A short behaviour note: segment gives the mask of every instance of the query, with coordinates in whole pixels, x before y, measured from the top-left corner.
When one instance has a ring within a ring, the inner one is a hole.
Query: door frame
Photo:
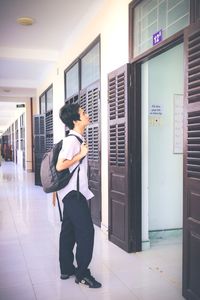
[[[148,227],[142,225],[148,222],[147,221],[147,217],[146,213],[143,220],[142,216],[141,219],[141,226],[142,230],[144,226],[145,230],[145,234],[146,238],[147,238],[147,231],[149,232],[148,237],[148,239],[144,240],[144,243],[147,242],[144,245],[145,249],[146,249],[145,245],[150,245],[150,231],[152,230],[150,227],[150,222]],[[166,55],[168,55],[167,53],[172,49],[176,48],[179,45],[181,45],[183,49],[182,51],[184,51],[184,44],[182,40],[180,38],[180,41],[176,43],[171,43],[170,47],[165,51],[162,51],[153,57],[155,58],[166,53]],[[141,114],[141,152],[142,152],[144,137],[142,137],[142,98],[140,93]],[[146,166],[145,159],[143,162],[143,158],[142,153],[141,156],[141,168],[142,170],[142,165],[143,163],[143,168],[142,172],[146,173],[146,169],[145,164]],[[183,75],[181,79],[181,82],[183,85],[182,91],[180,93],[183,97],[184,95],[184,87],[185,79]],[[183,229],[183,222],[178,225],[177,228],[176,227],[176,226],[173,228],[177,229]],[[143,202],[143,198],[141,194],[141,207],[145,207],[146,205],[147,204]],[[150,108],[149,107],[149,99],[145,104],[145,110]],[[148,153],[149,146],[149,143],[148,140],[145,148]],[[144,88],[141,83],[139,90],[140,90],[141,94]],[[145,63],[152,60],[153,59],[152,57],[150,58],[145,59]],[[182,68],[183,66],[183,71],[184,71],[184,56],[183,60],[181,62]],[[140,64],[141,69],[144,62],[144,61],[143,60]],[[182,180],[183,178],[183,171],[178,175],[182,176]],[[183,202],[183,196],[181,196],[179,200]],[[181,165],[183,165],[183,153],[181,154],[182,158],[182,162]],[[142,185],[142,181],[143,179],[141,175],[141,177],[141,187]],[[149,157],[147,164],[148,166],[148,161],[150,162],[151,160]],[[183,183],[181,187],[181,190],[183,190]],[[149,196],[147,202],[150,203],[149,200],[150,202]],[[151,173],[150,169],[148,168],[150,173]],[[181,217],[180,221],[181,223],[182,219]],[[147,135],[149,136],[150,131]],[[143,224],[144,219],[146,220]],[[146,124],[148,128],[148,126],[150,125]],[[149,214],[148,216],[148,220],[149,220]],[[183,208],[180,210],[183,211]],[[141,70],[141,74],[142,76],[142,72]],[[147,116],[144,118],[148,118]],[[146,153],[145,155],[144,157],[146,157]],[[169,126],[172,126],[172,122],[171,125]],[[179,94],[178,91],[177,94]],[[150,76],[149,74],[148,77]]]
[[[172,38],[170,38],[163,42],[161,46],[157,47],[157,46],[153,49],[149,50],[142,55],[130,62],[131,71],[132,83],[130,87],[129,108],[129,119],[128,126],[130,146],[130,153],[129,162],[130,168],[129,187],[129,191],[131,199],[135,199],[131,201],[132,210],[130,208],[129,214],[134,214],[134,216],[129,218],[132,220],[131,229],[138,228],[136,240],[138,252],[142,250],[142,218],[141,214],[142,210],[142,191],[141,193],[142,174],[141,170],[142,164],[141,158],[142,138],[142,131],[141,106],[141,67],[142,63],[147,61],[169,50],[184,41],[184,31],[182,30]],[[134,111],[134,117],[132,114]]]
[[[186,44],[186,33],[192,26],[196,26],[199,24],[194,24],[189,26],[180,32],[176,36],[165,41],[165,42],[160,48],[156,48],[151,51],[148,51],[144,54],[132,61],[131,68],[133,83],[131,87],[132,91],[132,98],[129,99],[129,102],[131,102],[137,107],[139,107],[141,112],[141,64],[158,55],[159,55],[181,43]],[[183,204],[183,233],[184,237],[183,244],[183,260],[182,264],[183,268],[182,278],[183,276],[182,287],[183,294],[188,300],[190,296],[189,296],[186,283],[187,279],[186,274],[186,256],[187,254],[185,249],[189,246],[185,244],[186,240],[185,236],[186,234],[184,231],[186,227],[186,212],[188,208],[186,202],[186,191],[184,173],[185,175],[185,168],[183,171],[183,200],[182,198]],[[142,199],[139,193],[141,186],[137,186],[137,191],[133,191],[134,186],[129,179],[129,186],[132,191],[133,192],[139,195],[133,199],[137,202],[132,204],[136,207],[141,208],[142,203]],[[131,138],[132,144],[139,144],[140,142],[139,148],[141,153],[141,119],[140,124],[136,124],[138,129],[137,136],[137,140],[134,139],[133,131],[131,134]],[[184,47],[184,70],[187,70],[187,53]],[[130,125],[130,131],[134,126],[134,118],[129,118],[130,120],[129,127]],[[141,171],[141,160],[139,165],[134,169],[139,172],[140,176],[142,176]],[[186,82],[184,79],[184,99],[186,96]],[[186,129],[186,124],[184,124],[184,133]],[[135,167],[131,165],[132,170]],[[141,182],[142,177],[140,177]],[[184,154],[185,156],[185,149]],[[139,117],[138,120],[139,123]]]

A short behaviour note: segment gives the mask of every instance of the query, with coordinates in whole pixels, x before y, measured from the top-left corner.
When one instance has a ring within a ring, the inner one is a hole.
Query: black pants
[[[93,251],[94,237],[94,229],[92,221],[90,212],[87,201],[83,195],[79,192],[79,197],[77,197],[77,191],[72,191],[64,197],[63,201],[64,205],[62,226],[61,226],[59,255],[61,274],[67,274],[69,275],[74,273],[75,268],[73,263],[74,259],[73,249],[76,243],[76,256],[77,268],[75,272],[77,279],[81,280],[88,272],[88,267],[92,258]]]

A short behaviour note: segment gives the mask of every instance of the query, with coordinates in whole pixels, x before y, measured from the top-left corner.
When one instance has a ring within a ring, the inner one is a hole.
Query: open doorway
[[[183,48],[183,44],[180,44],[167,51],[143,63],[141,68],[142,120],[142,233],[143,249],[148,248],[157,243],[169,243],[182,242],[182,225],[183,203],[183,99],[184,77]]]

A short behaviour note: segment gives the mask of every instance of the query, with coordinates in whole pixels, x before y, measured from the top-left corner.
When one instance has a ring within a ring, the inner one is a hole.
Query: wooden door
[[[185,84],[186,88],[185,92],[184,115],[184,195],[183,244],[183,294],[186,299],[195,300],[200,300],[200,24],[194,25],[185,30],[184,40],[185,46],[185,63],[186,67],[185,78]]]
[[[133,82],[131,72],[131,66],[128,64],[112,72],[108,76],[108,91],[109,113],[109,240],[128,252],[139,251],[141,247],[141,194],[136,194],[137,191],[141,189],[140,182],[140,161],[137,156],[137,149],[140,148],[140,139],[136,134],[136,122],[140,122],[140,118],[137,117],[139,111],[137,111],[135,102],[138,101],[131,92],[131,82]],[[138,176],[134,176],[136,172]],[[139,167],[138,171],[135,169]],[[141,127],[139,123],[139,128]]]

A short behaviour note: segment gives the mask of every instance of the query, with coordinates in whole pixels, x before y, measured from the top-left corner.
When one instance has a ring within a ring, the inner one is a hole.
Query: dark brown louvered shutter
[[[49,110],[51,111],[48,111],[45,115],[46,137],[46,151],[49,151],[53,146],[53,110]]]
[[[33,125],[34,133],[33,131],[34,139],[34,156],[35,168],[34,166],[35,174],[35,185],[40,185],[41,187],[40,171],[40,167],[42,159],[43,156],[46,151],[46,142],[45,135],[46,137],[45,128],[45,115],[35,115],[37,116],[33,116]]]
[[[67,99],[65,102],[69,104],[77,103],[79,100],[78,94],[75,95]]]
[[[80,95],[76,94],[73,96],[68,98],[65,102],[65,104],[70,104],[79,103],[79,96]],[[66,126],[65,127],[65,136],[67,136],[69,132],[70,129]]]
[[[126,65],[108,75],[108,91],[109,113],[109,240],[128,252],[130,251],[129,226],[129,206],[128,171],[128,87],[129,65]]]
[[[186,299],[196,300],[200,299],[200,219],[200,23],[199,25],[191,26],[186,30],[184,35],[186,59],[186,69],[185,84],[186,88],[184,108],[185,115],[184,120],[184,198],[183,241],[183,294]]]
[[[93,223],[100,227],[101,221],[101,180],[100,182],[101,177],[100,158],[100,127],[99,123],[100,117],[99,118],[100,108],[100,86],[99,81],[87,87],[87,88],[80,91],[80,106],[89,114],[90,120],[90,124],[87,129],[85,133],[85,137],[88,143],[89,148],[88,157],[88,170],[89,186],[95,197],[90,201],[90,207]]]

